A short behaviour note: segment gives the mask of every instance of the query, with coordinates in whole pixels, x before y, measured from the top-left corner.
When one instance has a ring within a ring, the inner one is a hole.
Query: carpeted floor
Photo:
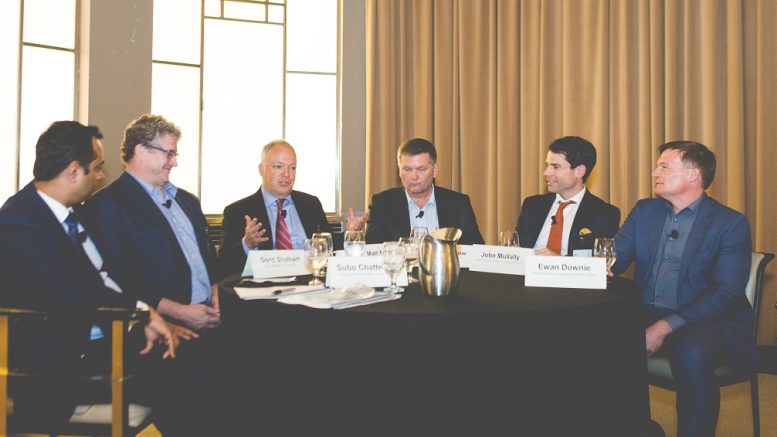
[[[721,388],[721,405],[716,437],[746,437],[752,435],[752,415],[749,383],[745,383]],[[759,374],[759,388],[761,423],[761,435],[765,437],[777,435],[777,375]],[[675,396],[673,392],[650,386],[651,414],[652,418],[662,426],[668,437],[676,437],[676,425]]]
[[[751,406],[749,384],[745,383],[727,387],[721,389],[721,408],[716,437],[746,437],[752,435]],[[761,412],[761,436],[777,436],[777,376],[762,374],[759,377],[760,406]],[[676,437],[676,429],[675,396],[673,392],[650,386],[651,415],[665,430],[667,437]],[[159,432],[152,426],[140,433],[139,437],[160,437]]]

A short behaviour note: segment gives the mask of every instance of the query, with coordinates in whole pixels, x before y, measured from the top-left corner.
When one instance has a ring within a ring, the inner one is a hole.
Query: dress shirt
[[[648,279],[643,295],[643,300],[645,304],[659,308],[674,310],[678,307],[678,284],[682,257],[688,237],[695,221],[701,197],[682,210],[675,214],[670,202],[666,202],[667,212],[660,239],[652,266],[652,272]],[[674,314],[663,317],[675,331],[687,323],[684,319]],[[671,238],[674,230],[677,238]]]
[[[579,206],[586,192],[585,186],[580,192],[568,199],[564,199],[561,195],[557,194],[552,206],[549,211],[545,221],[535,243],[534,250],[547,247],[552,222],[552,218],[555,216],[561,202],[574,201],[575,203],[567,205],[563,210],[564,222],[564,227],[562,231],[561,246],[560,254],[564,254],[568,253],[568,246],[571,229]]]
[[[86,232],[86,238],[81,244],[87,256],[95,268],[100,274],[103,280],[105,286],[119,293],[123,292],[116,282],[111,279],[107,272],[102,269],[103,265],[103,259],[94,243]],[[38,189],[37,193],[52,212],[56,218],[61,224],[66,234],[68,232],[67,225],[64,223],[67,217],[73,212],[72,208],[67,207]],[[96,340],[104,337],[104,334],[99,326],[93,324],[90,339]],[[79,221],[78,226],[79,234],[86,231],[83,226]]]
[[[412,199],[408,192],[405,190],[406,197],[408,204],[408,208],[411,230],[415,227],[426,227],[429,232],[439,229],[439,221],[437,213],[435,193],[434,192],[434,186],[432,186],[432,194],[424,206],[420,208],[417,205]],[[424,213],[423,217],[417,217],[422,210]]]
[[[191,274],[192,292],[191,304],[209,303],[211,295],[211,284],[206,265],[199,248],[193,225],[175,199],[177,188],[168,181],[164,186],[164,194],[128,171],[146,191],[170,225],[189,266]],[[171,200],[170,207],[165,206],[166,200]]]
[[[304,248],[304,242],[307,237],[300,218],[295,206],[292,196],[287,196],[284,201],[284,209],[286,213],[285,221],[291,238],[292,248],[296,250],[300,250]],[[267,211],[270,228],[272,233],[273,249],[275,249],[275,245],[277,241],[276,234],[276,230],[278,211],[278,197],[275,197],[266,190],[262,189],[262,194],[265,207]],[[243,238],[242,243],[245,253],[248,254],[249,249]],[[267,224],[263,225],[266,230]]]

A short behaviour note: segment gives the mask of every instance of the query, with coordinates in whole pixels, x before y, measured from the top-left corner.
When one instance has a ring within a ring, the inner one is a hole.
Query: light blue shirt
[[[304,242],[307,237],[298,212],[291,196],[287,196],[284,201],[283,208],[286,212],[285,222],[291,236],[292,248],[299,250],[304,249]],[[265,190],[261,190],[268,217],[273,239],[273,250],[277,242],[276,231],[278,208],[277,198]]]
[[[188,217],[175,199],[177,188],[169,182],[164,185],[164,194],[150,185],[128,172],[144,188],[170,225],[188,264],[191,272],[192,293],[191,304],[208,303],[211,296],[211,284],[205,262],[201,254],[193,226]],[[171,202],[170,209],[164,205],[169,198]]]
[[[701,197],[682,210],[675,214],[670,203],[666,202],[667,212],[652,269],[652,273],[648,279],[643,296],[643,300],[647,305],[674,310],[678,308],[679,276],[683,253],[689,236],[697,215]],[[675,314],[671,314],[663,319],[676,331],[687,322]]]
[[[421,209],[417,206],[405,189],[406,198],[408,203],[409,219],[411,230],[415,227],[426,227],[429,232],[439,229],[439,221],[437,213],[435,193],[433,184],[432,189],[432,193],[426,204]],[[421,211],[425,212],[422,217],[418,217]]]

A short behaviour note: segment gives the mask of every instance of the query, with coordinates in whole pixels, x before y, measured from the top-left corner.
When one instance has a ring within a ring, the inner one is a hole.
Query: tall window
[[[205,0],[198,2],[187,0],[155,0],[154,5],[152,112],[163,115],[180,126],[183,132],[179,147],[179,166],[172,176],[176,184],[199,194],[206,213],[220,213],[227,204],[255,192],[261,182],[258,171],[261,147],[271,139],[286,138],[297,150],[298,168],[295,188],[319,196],[326,211],[336,212],[339,166],[337,139],[337,50],[338,0]]]
[[[0,164],[0,199],[6,199],[31,179],[37,139],[41,132],[54,120],[75,120],[76,27],[76,0],[5,0],[0,3],[0,63],[0,154],[3,158]]]

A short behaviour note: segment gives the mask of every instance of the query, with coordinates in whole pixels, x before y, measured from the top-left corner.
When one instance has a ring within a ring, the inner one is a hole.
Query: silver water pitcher
[[[462,234],[461,229],[450,227],[436,230],[424,236],[420,242],[419,251],[419,282],[427,294],[434,296],[446,296],[456,290],[458,284],[460,269],[456,245]]]

